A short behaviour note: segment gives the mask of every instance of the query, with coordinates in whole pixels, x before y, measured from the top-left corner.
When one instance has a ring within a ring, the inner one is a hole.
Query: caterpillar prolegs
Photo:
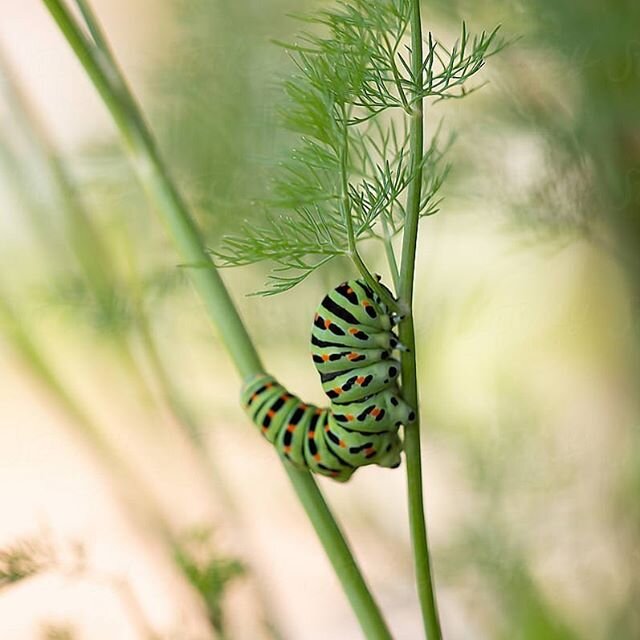
[[[313,362],[320,375],[323,388],[331,403],[329,408],[321,408],[305,403],[289,392],[270,375],[261,375],[248,380],[242,390],[242,403],[254,423],[261,428],[263,435],[293,464],[340,481],[347,481],[358,467],[375,464],[385,467],[398,467],[403,444],[398,435],[398,426],[415,421],[415,411],[401,398],[398,386],[400,363],[392,357],[393,351],[402,347],[393,329],[402,319],[390,313],[384,303],[363,280],[351,280],[341,284],[327,294],[320,304],[314,317],[311,340]]]

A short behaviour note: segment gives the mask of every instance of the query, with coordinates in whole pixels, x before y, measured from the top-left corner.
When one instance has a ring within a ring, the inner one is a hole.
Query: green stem
[[[411,174],[413,178],[409,186],[407,198],[407,214],[402,245],[400,299],[411,310],[399,328],[400,338],[409,351],[401,354],[403,394],[406,401],[416,409],[417,420],[405,428],[404,441],[407,469],[408,505],[416,580],[426,636],[430,640],[438,640],[442,637],[431,572],[431,566],[424,512],[421,459],[419,405],[415,351],[415,339],[412,303],[415,273],[415,263],[422,183],[422,162],[424,147],[423,99],[419,97],[422,91],[422,42],[420,0],[412,0],[411,25],[411,38],[412,44],[411,67],[415,86],[410,127]]]
[[[385,215],[382,215],[381,218],[384,236],[382,237],[388,264],[390,269],[395,291],[399,293],[400,283],[400,274],[393,246],[391,234],[390,234],[387,220]]]
[[[46,6],[100,94],[119,129],[141,181],[167,227],[181,257],[187,264],[206,265],[210,268],[191,269],[191,279],[242,378],[247,378],[263,372],[262,364],[229,294],[211,261],[199,232],[186,204],[171,179],[161,159],[151,134],[110,53],[103,46],[98,50],[86,37],[62,0],[42,0]],[[376,604],[373,599],[344,538],[314,480],[309,473],[287,467],[290,479],[317,533],[351,603],[355,613],[367,637],[382,640],[389,640],[391,636]],[[85,3],[83,14],[90,24],[92,33],[101,33],[89,8]]]
[[[317,487],[311,475],[294,467],[290,464],[284,464],[285,468],[289,476],[300,501],[304,506],[310,518],[317,523],[316,528],[317,534],[325,548],[332,548],[338,552],[332,560],[334,571],[343,585],[348,584],[360,585],[359,588],[347,590],[347,596],[367,639],[391,640],[391,635],[382,616],[365,583],[348,545],[325,502],[316,500]]]
[[[357,242],[351,212],[351,200],[349,194],[349,152],[348,117],[344,103],[341,108],[341,122],[343,130],[343,137],[340,152],[340,200],[341,212],[347,229],[348,251],[349,256],[364,279],[371,289],[377,293],[389,310],[398,311],[398,306],[396,302],[384,287],[381,287],[377,279],[373,277],[361,257],[357,249]]]

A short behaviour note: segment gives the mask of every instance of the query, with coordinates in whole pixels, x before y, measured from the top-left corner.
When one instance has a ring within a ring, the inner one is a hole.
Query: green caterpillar
[[[321,408],[305,403],[289,392],[271,376],[265,374],[252,378],[243,386],[242,403],[253,422],[260,427],[264,436],[277,447],[278,451],[295,465],[343,482],[348,480],[358,467],[371,464],[394,468],[400,465],[402,444],[398,434],[399,425],[415,421],[415,412],[400,396],[397,383],[401,364],[391,357],[393,350],[403,348],[392,328],[402,319],[389,312],[380,298],[362,280],[351,280],[341,284],[327,294],[320,304],[314,317],[311,339],[313,361],[321,377],[323,389],[332,402],[330,408]]]

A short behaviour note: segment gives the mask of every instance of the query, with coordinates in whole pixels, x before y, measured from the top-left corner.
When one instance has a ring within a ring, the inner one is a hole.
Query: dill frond
[[[260,201],[265,211],[262,224],[244,223],[236,234],[225,237],[220,247],[212,252],[219,266],[241,266],[269,259],[274,265],[264,289],[256,293],[266,295],[287,291],[337,255],[350,256],[366,278],[369,272],[358,254],[358,243],[371,238],[387,242],[403,230],[407,188],[415,177],[409,162],[408,120],[415,102],[424,98],[437,100],[461,98],[471,92],[466,82],[484,66],[484,60],[505,45],[497,37],[497,30],[472,36],[463,23],[460,38],[449,48],[428,34],[420,77],[416,78],[408,62],[411,52],[407,36],[411,3],[406,0],[346,0],[310,16],[297,16],[307,26],[294,43],[278,43],[288,51],[294,70],[282,83],[287,100],[280,112],[282,125],[296,136],[296,143],[285,160],[280,163],[271,181],[271,193]],[[437,130],[422,159],[422,192],[419,215],[427,217],[439,211],[439,192],[450,169],[444,158],[453,139],[443,141]]]

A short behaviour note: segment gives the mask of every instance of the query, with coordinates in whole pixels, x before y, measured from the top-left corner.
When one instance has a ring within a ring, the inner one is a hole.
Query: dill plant
[[[463,22],[459,39],[449,48],[430,33],[423,43],[419,2],[410,0],[353,0],[302,19],[309,26],[294,43],[279,43],[288,50],[295,70],[283,83],[288,101],[281,111],[283,125],[295,135],[295,145],[274,176],[270,195],[263,200],[263,223],[246,222],[238,234],[226,237],[214,254],[220,266],[240,266],[267,259],[274,264],[265,287],[257,294],[271,295],[287,291],[338,255],[350,258],[361,277],[378,293],[388,306],[406,317],[400,325],[400,338],[408,350],[401,355],[403,394],[411,406],[419,408],[412,308],[418,221],[439,212],[439,193],[450,167],[445,154],[453,138],[442,140],[438,127],[425,146],[424,102],[462,98],[475,88],[466,83],[483,67],[485,59],[505,46],[495,30],[471,36]],[[405,429],[410,522],[417,584],[427,638],[442,637],[432,580],[423,505],[419,420]],[[360,243],[371,239],[381,244],[397,297],[393,299],[372,274],[361,255]]]
[[[207,248],[187,203],[168,172],[152,134],[118,66],[95,16],[85,0],[75,0],[78,18],[64,0],[43,0],[113,117],[139,176],[185,263],[192,266],[191,279],[243,379],[263,372],[263,366],[211,257],[221,266],[240,266],[268,259],[275,264],[262,294],[269,295],[289,290],[336,256],[346,256],[387,305],[405,316],[399,335],[408,349],[402,356],[403,393],[409,404],[418,408],[412,304],[418,222],[439,211],[439,192],[449,169],[444,156],[450,141],[436,135],[425,145],[423,104],[428,100],[460,99],[470,92],[467,81],[481,69],[486,58],[502,48],[495,31],[471,36],[463,24],[460,37],[450,49],[430,34],[423,40],[419,0],[348,0],[301,20],[310,25],[295,44],[285,44],[297,69],[284,83],[289,102],[283,110],[284,125],[296,135],[296,144],[274,178],[272,193],[263,202],[263,221],[258,224],[248,224],[213,250]],[[367,638],[385,639],[392,637],[342,534],[311,475],[285,463],[285,469],[325,549]],[[417,582],[426,636],[432,640],[442,637],[432,583],[422,496],[419,421],[405,431],[410,520]],[[397,297],[382,288],[361,255],[361,242],[370,240],[382,243]]]

